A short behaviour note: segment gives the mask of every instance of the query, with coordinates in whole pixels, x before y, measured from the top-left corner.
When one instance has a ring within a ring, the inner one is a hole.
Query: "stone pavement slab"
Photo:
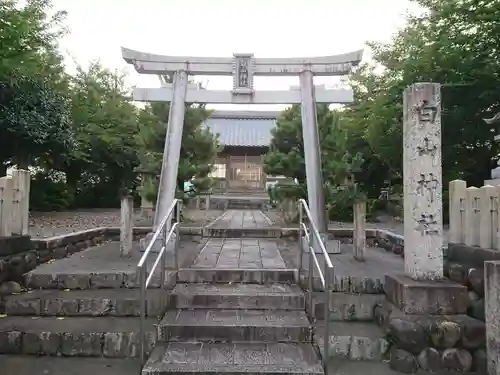
[[[193,263],[193,268],[239,269],[270,269],[287,268],[279,252],[276,241],[265,239],[209,239]]]
[[[217,229],[229,229],[227,228],[236,229],[263,228],[269,228],[272,226],[272,222],[261,210],[227,210],[218,218],[213,221],[209,226],[210,228]]]
[[[258,374],[323,374],[323,369],[311,344],[279,343],[268,344],[262,343],[207,343],[193,342],[191,343],[169,343],[158,345],[153,352],[143,370],[144,375],[175,373],[203,374],[228,373],[244,373],[249,375]]]
[[[111,242],[95,246],[66,258],[56,260],[52,262],[43,264],[26,274],[26,282],[29,287],[35,289],[41,288],[48,289],[90,289],[132,287],[137,287],[136,268],[142,254],[139,249],[139,244],[135,243],[129,257],[120,257],[119,242]],[[179,262],[181,266],[186,262],[190,264],[197,254],[200,248],[200,243],[189,240],[184,241],[181,239],[179,246]],[[160,267],[157,267],[151,286],[158,286],[160,274]],[[150,254],[147,264],[149,270],[156,259],[156,254]],[[173,266],[172,254],[167,254],[167,265]]]
[[[158,341],[199,341],[222,342],[311,342],[311,326],[304,311],[295,311],[275,310],[271,311],[259,310],[196,309],[198,310],[174,310],[168,311],[158,326]]]
[[[281,309],[282,310],[303,310],[305,305],[305,299],[302,291],[297,285],[279,284],[270,284],[266,285],[256,284],[244,284],[238,283],[236,284],[177,284],[172,292],[175,302],[175,306],[180,309],[195,308],[246,309],[271,310]]]

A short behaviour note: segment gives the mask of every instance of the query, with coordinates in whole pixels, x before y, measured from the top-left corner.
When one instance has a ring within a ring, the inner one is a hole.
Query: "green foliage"
[[[210,117],[210,111],[203,106],[194,104],[186,104],[186,108],[177,183],[178,197],[184,198],[184,182],[191,181],[196,192],[208,191],[212,184],[212,179],[208,177],[220,148],[216,136],[211,133],[210,129],[202,127],[202,123]],[[141,194],[150,201],[156,201],[156,194],[158,187],[158,178],[161,172],[161,167],[166,131],[167,115],[169,111],[169,105],[153,103],[141,110],[139,116],[141,123],[138,139],[141,149],[139,156],[140,162],[138,169],[141,173],[150,176],[147,183]]]
[[[46,15],[51,6],[50,0],[29,0],[22,6],[15,1],[1,1],[0,6],[0,165],[17,164],[25,168],[36,158],[43,158],[52,153],[65,153],[73,147],[74,140],[70,128],[69,100],[65,94],[67,82],[63,69],[62,58],[57,50],[57,40],[64,32],[60,25],[65,16],[65,12],[57,12],[50,18]]]
[[[347,192],[354,191],[349,196],[352,202],[356,197],[353,186],[355,175],[360,172],[364,161],[362,154],[356,151],[352,152],[350,146],[350,126],[344,126],[343,116],[341,112],[329,109],[327,105],[317,105],[317,113],[326,206],[331,219],[348,218],[352,213],[352,204],[350,208],[350,214],[346,216],[346,210],[338,210],[341,204],[345,201]],[[300,106],[294,105],[282,113],[272,134],[271,151],[265,156],[265,173],[272,175],[280,175],[297,180],[298,185],[279,185],[272,189],[272,199],[279,201],[285,199],[298,199],[307,197],[307,190]]]
[[[66,16],[66,12],[62,11],[56,12],[50,18],[47,13],[52,7],[52,2],[48,0],[26,0],[22,6],[19,1],[11,0],[1,0],[0,5],[0,77],[15,80],[20,77],[38,77],[55,79],[53,83],[58,83],[58,78],[62,78],[63,69],[62,58],[58,52],[58,39],[66,33],[62,23]]]
[[[32,175],[30,186],[30,209],[34,211],[39,211],[43,212],[52,211],[57,211],[67,209],[73,201],[73,197],[67,188],[65,181],[61,173],[53,172],[41,171]]]
[[[414,1],[426,9],[422,15],[409,17],[407,26],[396,34],[392,42],[387,44],[370,43],[375,64],[365,65],[351,76],[350,80],[355,89],[355,102],[346,110],[346,115],[361,128],[365,129],[365,138],[374,154],[387,168],[387,178],[397,181],[402,178],[402,95],[405,88],[415,82],[438,82],[442,84],[443,110],[442,126],[443,130],[443,180],[445,187],[451,179],[461,178],[479,187],[488,176],[498,150],[492,143],[492,132],[482,119],[500,110],[500,63],[499,36],[500,3],[495,0],[478,1],[474,0],[419,0]],[[375,66],[385,68],[376,74]]]
[[[17,164],[24,168],[28,166],[31,158],[42,157],[49,157],[49,154],[64,154],[71,150],[75,143],[71,127],[71,119],[68,99],[51,88],[48,83],[28,77],[24,77],[13,81],[6,80],[0,83],[0,147],[3,161],[9,159],[11,163]]]

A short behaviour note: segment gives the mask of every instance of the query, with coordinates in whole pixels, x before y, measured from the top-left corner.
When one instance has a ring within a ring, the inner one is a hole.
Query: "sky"
[[[67,10],[68,16],[65,23],[70,32],[61,42],[62,51],[67,57],[68,71],[73,72],[76,63],[85,67],[91,60],[100,59],[104,66],[126,72],[130,86],[147,87],[159,87],[157,76],[140,75],[122,59],[120,47],[158,54],[182,56],[205,56],[232,57],[233,53],[253,53],[255,57],[306,57],[334,55],[365,48],[366,41],[390,41],[392,35],[404,24],[406,11],[417,9],[407,0],[250,0],[244,1],[222,0],[53,0],[54,9]],[[285,90],[298,83],[298,77],[255,77],[255,90]],[[195,77],[209,89],[228,90],[232,89],[232,77]],[[211,108],[268,110],[281,109],[271,106],[244,106],[218,105]],[[314,83],[331,85],[338,84],[339,77],[317,77]],[[364,55],[369,59],[369,50]]]

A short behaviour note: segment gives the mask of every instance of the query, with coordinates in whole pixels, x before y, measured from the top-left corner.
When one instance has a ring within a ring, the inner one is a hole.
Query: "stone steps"
[[[244,200],[228,199],[227,202],[227,209],[249,210],[257,210],[262,208],[262,206],[265,202],[265,200]]]
[[[256,284],[241,284],[177,284],[172,293],[173,301],[176,307],[182,309],[192,308],[201,309],[209,308],[212,309],[243,309],[266,310],[304,310],[305,304],[305,298],[300,288],[296,285],[280,284],[270,284],[266,285]]]
[[[22,354],[51,356],[108,357],[130,358],[139,357],[139,318],[99,317],[42,317],[8,316],[0,319],[0,354]],[[146,330],[148,351],[151,352],[156,340],[155,333],[155,327],[156,319],[147,319],[146,324]]]
[[[204,343],[197,342],[185,343],[171,342],[158,344],[143,369],[142,375],[185,374],[275,374],[323,374],[323,369],[311,344],[281,343]]]
[[[280,228],[275,228],[271,227],[267,228],[223,228],[205,227],[203,230],[203,234],[205,237],[218,238],[279,238],[282,232]]]
[[[311,325],[304,311],[268,310],[231,310],[215,309],[211,310],[201,309],[193,310],[172,310],[167,312],[158,326],[158,341],[198,341],[221,342],[312,342],[312,330]]]
[[[347,359],[355,361],[383,361],[387,352],[389,345],[383,333],[375,323],[359,322],[330,322],[330,349],[329,358],[333,358]],[[320,321],[315,328],[315,339],[322,355],[324,352],[324,322]]]
[[[17,355],[0,355],[0,366],[2,374],[9,375],[85,375],[93,374],[98,375],[136,375],[140,374],[141,368],[141,363],[139,359],[96,358],[68,357],[44,357]]]
[[[279,268],[275,269],[265,268],[267,269],[257,268],[236,268],[232,269],[218,268],[180,268],[178,276],[178,282],[185,283],[248,283],[259,284],[282,283],[295,283],[298,278],[298,271],[294,269]]]
[[[110,316],[123,317],[140,315],[139,289],[99,289],[97,290],[33,290],[16,295],[6,297],[4,308],[7,315],[54,316]],[[148,316],[159,317],[164,311],[162,307],[162,297],[167,298],[167,292],[159,289],[152,289],[147,292],[146,312]]]

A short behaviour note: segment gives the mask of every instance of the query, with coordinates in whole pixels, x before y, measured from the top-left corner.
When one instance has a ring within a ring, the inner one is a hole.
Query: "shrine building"
[[[266,177],[263,171],[263,163],[264,155],[269,151],[270,143],[272,138],[271,131],[275,126],[280,112],[258,111],[214,111],[211,117],[204,124],[215,134],[219,134],[219,141],[223,148],[216,159],[215,168],[211,175],[219,181],[219,185],[214,190],[229,192],[234,191],[252,191],[257,192],[266,190]]]

